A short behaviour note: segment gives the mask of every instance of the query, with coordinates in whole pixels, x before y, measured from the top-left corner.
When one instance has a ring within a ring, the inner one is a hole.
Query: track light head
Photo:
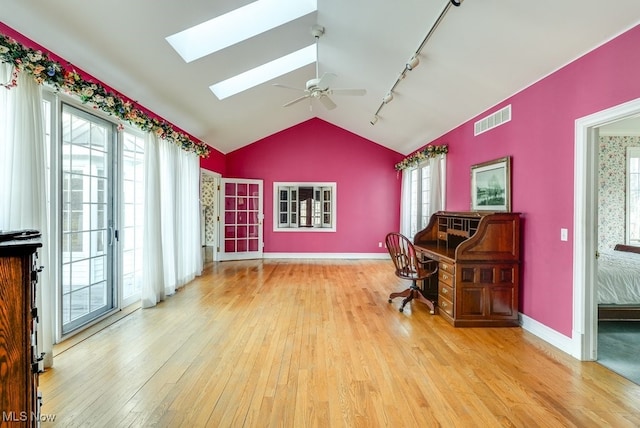
[[[383,103],[386,104],[393,100],[393,93],[390,91],[385,95],[383,99]]]
[[[406,65],[406,69],[411,70],[412,70],[419,65],[419,57],[418,59],[417,55],[413,55],[408,61]]]
[[[371,125],[375,125],[376,124],[378,120],[378,116],[376,115],[374,115],[374,116],[370,122]]]
[[[459,7],[462,3],[465,0],[461,0],[455,1],[457,0],[450,0],[452,5],[457,6],[455,7]]]
[[[311,33],[314,38],[318,39],[323,35],[325,30],[324,27],[317,24],[316,24],[311,27]]]

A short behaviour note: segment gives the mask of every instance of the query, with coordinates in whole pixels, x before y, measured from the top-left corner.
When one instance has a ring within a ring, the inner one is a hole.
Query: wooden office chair
[[[389,304],[395,297],[405,297],[399,309],[400,312],[403,312],[405,305],[412,300],[415,299],[426,304],[430,309],[430,313],[434,315],[437,305],[437,284],[434,293],[427,292],[425,284],[422,288],[417,285],[417,281],[423,281],[423,284],[428,283],[430,278],[438,272],[438,263],[434,260],[423,261],[419,260],[413,244],[408,238],[401,234],[397,233],[388,233],[385,239],[387,249],[395,266],[395,274],[400,278],[412,281],[412,285],[407,289],[401,292],[394,292],[389,295]]]

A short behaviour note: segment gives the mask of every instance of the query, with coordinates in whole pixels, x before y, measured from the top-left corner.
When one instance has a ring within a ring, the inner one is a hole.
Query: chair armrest
[[[422,260],[418,262],[423,266],[421,267],[429,272],[424,273],[427,276],[431,276],[437,273],[439,264],[436,260],[430,259],[426,259],[428,260]]]

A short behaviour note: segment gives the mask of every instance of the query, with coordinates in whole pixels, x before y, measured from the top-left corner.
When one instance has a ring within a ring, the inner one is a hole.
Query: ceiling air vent
[[[496,127],[511,120],[511,105],[509,105],[480,120],[475,122],[474,129],[474,136],[478,135]]]

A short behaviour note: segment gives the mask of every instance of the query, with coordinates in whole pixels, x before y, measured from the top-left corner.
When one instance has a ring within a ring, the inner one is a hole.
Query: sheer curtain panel
[[[400,233],[412,239],[411,232],[411,205],[409,202],[411,199],[411,178],[410,169],[404,169],[402,172],[401,195],[400,226]]]
[[[430,215],[436,212],[444,209],[444,186],[445,182],[444,173],[444,167],[446,160],[445,155],[440,155],[428,159],[431,172],[430,175],[430,203],[429,205],[431,209]]]
[[[42,89],[28,73],[19,73],[16,86],[9,89],[0,87],[0,230],[38,229],[42,235],[42,247],[39,251],[38,263],[45,268],[38,278],[37,305],[40,310],[40,322],[38,326],[38,341],[42,352],[45,352],[44,367],[49,367],[53,364],[52,345],[54,335],[53,310],[55,301],[49,276],[52,271],[49,261],[49,248],[46,173],[44,127],[42,108]],[[0,62],[0,83],[10,82],[13,68],[10,64]]]
[[[149,133],[145,153],[145,221],[143,251],[144,255],[144,277],[142,293],[142,306],[146,308],[154,306],[177,289],[193,279],[202,272],[202,261],[200,236],[199,169],[199,159],[197,155],[183,150],[175,144],[159,138],[154,134]]]

